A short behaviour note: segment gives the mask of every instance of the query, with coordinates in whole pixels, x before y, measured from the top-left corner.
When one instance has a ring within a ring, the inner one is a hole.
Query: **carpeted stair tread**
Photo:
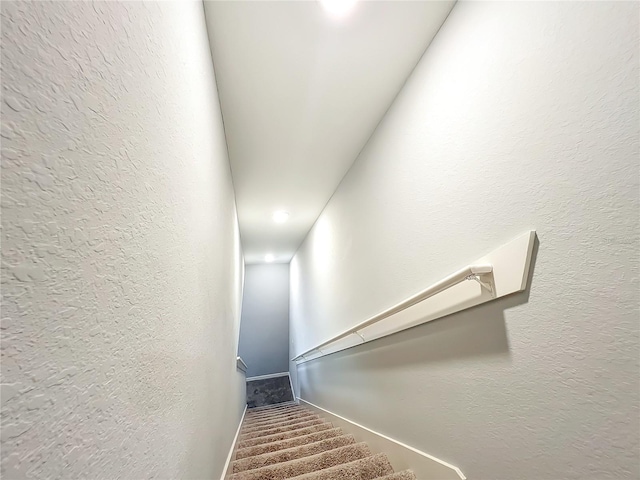
[[[298,436],[284,440],[251,446],[243,448],[239,446],[236,452],[236,459],[241,459],[266,453],[273,452],[304,445],[330,438],[338,437],[343,435],[342,428],[331,428],[333,429],[324,430],[306,435]]]
[[[258,407],[252,407],[248,409],[249,412],[253,412],[268,411],[277,409],[285,407],[295,406],[299,406],[299,404],[294,401],[287,401],[289,402],[284,402],[275,404],[262,406]]]
[[[257,412],[265,410],[273,410],[277,408],[292,406],[292,405],[296,406],[300,405],[296,402],[297,401],[291,400],[287,402],[273,403],[270,405],[263,405],[260,407],[252,407],[248,409],[253,412]]]
[[[303,409],[296,410],[290,410],[284,411],[280,413],[272,415],[255,417],[246,417],[247,424],[262,423],[268,421],[280,420],[284,420],[288,417],[293,417],[311,413],[310,411]]]
[[[243,424],[243,429],[258,427],[273,424],[277,424],[294,420],[301,418],[305,418],[309,417],[314,418],[318,418],[319,416],[310,412],[307,411],[303,412],[295,413],[283,415],[273,419],[255,420],[252,421],[247,419],[245,421]]]
[[[315,425],[319,425],[327,422],[323,420],[317,419],[309,420],[289,425],[272,427],[256,431],[252,431],[240,434],[239,441],[244,441],[253,438],[258,438],[264,436],[275,434],[307,427]]]
[[[269,443],[299,436],[301,436],[316,432],[333,428],[331,423],[326,422],[322,424],[309,426],[304,428],[296,429],[274,434],[255,438],[253,438],[238,442],[238,448],[244,448],[261,444]]]
[[[359,459],[371,457],[371,453],[369,447],[364,443],[356,443],[358,444],[349,445],[306,457],[280,463],[252,470],[245,471],[231,475],[229,480],[281,480],[294,477],[311,472],[315,472],[339,465],[347,464]]]
[[[278,421],[255,424],[248,424],[242,427],[242,433],[248,433],[252,431],[257,431],[265,429],[272,428],[276,426],[283,426],[290,425],[298,423],[305,421],[316,420],[325,420],[316,415],[305,415],[292,418],[282,421]]]
[[[287,422],[301,418],[314,417],[319,417],[310,413],[303,413],[285,415],[274,419],[263,420],[257,421],[246,421],[244,424],[244,428],[251,428],[281,423],[282,422]]]
[[[276,411],[270,413],[256,414],[251,415],[246,413],[246,419],[256,420],[273,418],[287,414],[291,414],[298,413],[302,412],[315,413],[306,408],[302,407],[293,407],[289,408]]]
[[[293,405],[293,406],[274,409],[275,410],[269,410],[261,412],[247,412],[247,416],[251,418],[268,417],[275,415],[278,415],[284,412],[294,412],[298,410],[306,410],[305,408],[298,405]]]
[[[395,473],[385,454],[372,454],[366,443],[357,443],[353,435],[345,435],[340,428],[336,428],[312,410],[292,402],[257,408],[247,411],[236,446],[235,457],[229,468],[229,480],[416,480],[415,474],[409,470]]]
[[[263,420],[275,418],[285,415],[290,414],[288,415],[303,412],[310,412],[308,409],[301,407],[292,408],[284,409],[268,413],[249,415],[247,413],[247,420]]]
[[[243,471],[259,468],[317,454],[321,452],[357,443],[352,435],[343,435],[341,436],[333,437],[315,442],[267,453],[237,460],[232,463],[232,473],[237,473]]]
[[[409,470],[407,470],[396,473],[377,478],[376,480],[417,480],[417,478],[413,472]]]
[[[266,410],[260,410],[252,409],[247,411],[247,415],[251,417],[267,416],[277,414],[284,411],[291,411],[301,409],[307,409],[304,407],[299,405],[293,404],[294,405],[289,405],[282,407],[273,408]]]
[[[287,422],[284,424],[271,424],[259,427],[248,427],[240,431],[240,441],[251,438],[256,438],[262,436],[274,434],[286,431],[295,430],[309,426],[317,425],[327,423],[325,419],[317,418],[301,418],[294,421]]]
[[[281,419],[269,420],[258,422],[247,422],[243,427],[243,431],[248,431],[253,429],[257,429],[275,425],[282,425],[290,423],[295,423],[302,419],[315,419],[320,418],[319,416],[314,414],[308,413],[302,413],[304,414],[293,415],[285,417]]]
[[[324,469],[319,471],[307,473],[299,476],[294,477],[290,480],[373,480],[393,473],[393,469],[385,454],[377,454],[366,458]]]
[[[292,407],[281,408],[268,411],[254,412],[247,412],[247,416],[250,418],[256,418],[273,416],[278,415],[284,412],[293,411],[306,410],[306,407],[296,406],[290,406]]]
[[[265,420],[279,417],[285,415],[289,415],[299,413],[315,413],[310,410],[303,407],[293,407],[272,412],[268,414],[253,414],[255,415],[246,414],[245,419],[255,421]]]

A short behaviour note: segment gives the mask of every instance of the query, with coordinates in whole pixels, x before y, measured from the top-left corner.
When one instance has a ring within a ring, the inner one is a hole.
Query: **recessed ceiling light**
[[[347,16],[354,8],[357,0],[319,0],[323,8],[332,16],[341,18]]]
[[[280,210],[273,213],[272,217],[275,222],[278,223],[282,223],[286,222],[289,216],[289,213],[285,211]]]
[[[270,263],[274,261],[275,260],[275,256],[272,254],[269,254],[265,255],[265,262]]]

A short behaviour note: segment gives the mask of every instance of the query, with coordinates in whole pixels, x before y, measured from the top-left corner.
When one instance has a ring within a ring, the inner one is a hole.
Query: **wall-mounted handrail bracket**
[[[481,287],[485,289],[493,295],[494,293],[493,287],[491,283],[483,281],[481,275],[479,274],[475,274],[475,273],[466,277],[466,280],[471,281],[475,280],[475,281],[479,283]]]

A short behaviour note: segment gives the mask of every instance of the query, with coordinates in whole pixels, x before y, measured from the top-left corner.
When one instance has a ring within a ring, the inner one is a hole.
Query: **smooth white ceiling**
[[[338,20],[328,15],[317,1],[266,2],[262,1],[205,1],[205,9],[236,194],[241,235],[246,263],[263,262],[265,254],[274,253],[277,263],[289,261],[371,134],[452,8],[455,1],[417,1],[359,2],[347,18]],[[276,224],[271,218],[272,212],[280,208],[291,213],[288,223]]]

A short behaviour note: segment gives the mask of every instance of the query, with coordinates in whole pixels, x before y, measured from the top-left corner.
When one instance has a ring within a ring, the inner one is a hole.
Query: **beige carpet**
[[[307,480],[417,480],[411,471],[394,472],[385,454],[373,454],[365,443],[357,443],[353,436],[345,434],[310,410],[292,403],[248,409],[238,440],[235,461],[231,464],[229,480],[280,480],[284,479]]]

